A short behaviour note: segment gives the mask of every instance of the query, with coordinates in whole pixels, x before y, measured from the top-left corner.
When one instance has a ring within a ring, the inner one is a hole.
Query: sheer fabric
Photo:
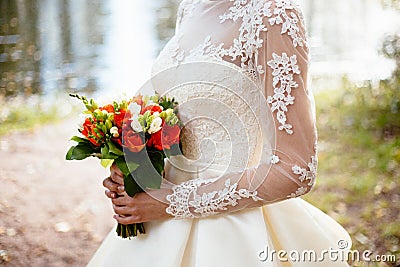
[[[170,181],[180,181],[172,187],[173,192],[165,198],[170,204],[167,212],[179,218],[192,217],[201,217],[263,205],[302,195],[310,191],[315,182],[317,162],[316,149],[317,137],[316,133],[313,98],[307,82],[309,56],[307,39],[302,15],[295,1],[238,0],[234,1],[224,0],[209,1],[189,0],[182,2],[180,6],[176,34],[161,54],[153,72],[160,72],[172,66],[181,66],[188,62],[197,62],[206,61],[220,63],[239,70],[237,76],[243,75],[252,81],[264,98],[249,103],[248,99],[256,99],[249,85],[229,85],[233,91],[219,89],[212,85],[208,86],[201,85],[182,86],[177,90],[162,92],[177,98],[179,102],[186,103],[190,101],[192,110],[181,109],[181,113],[186,123],[183,136],[184,155],[188,158],[186,167],[183,159],[170,158],[171,168],[167,167],[166,179]],[[223,109],[217,117],[215,108],[220,103],[226,104],[227,110],[235,114],[230,118],[227,117]],[[204,140],[213,140],[215,149],[205,146],[199,151]],[[216,120],[229,130],[218,129],[215,124]],[[213,119],[203,119],[211,116],[205,111],[213,109]],[[209,76],[218,71],[214,68],[208,68]],[[193,180],[193,165],[199,168]],[[248,110],[257,117],[243,116]],[[230,134],[238,137],[225,142]],[[245,146],[237,140],[247,139]],[[234,98],[233,94],[239,94],[242,99]],[[225,169],[216,174],[215,169]],[[239,137],[241,130],[246,136]],[[229,78],[235,80],[234,73]],[[244,126],[240,127],[239,118]]]

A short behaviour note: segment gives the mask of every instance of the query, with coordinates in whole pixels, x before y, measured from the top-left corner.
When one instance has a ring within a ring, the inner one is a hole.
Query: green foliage
[[[10,99],[6,102],[0,101],[0,136],[11,133],[12,131],[21,130],[30,130],[36,126],[52,122],[58,121],[62,116],[59,111],[59,107],[56,105],[49,106],[45,106],[39,103],[32,104],[26,99],[20,99],[10,100]]]
[[[366,82],[364,85],[360,86],[351,85],[349,82],[345,82],[345,89],[343,94],[339,99],[338,106],[341,110],[345,121],[343,126],[350,129],[362,131],[365,130],[373,133],[377,135],[377,138],[388,138],[398,136],[400,132],[400,92],[399,88],[400,84],[397,79],[380,81],[377,85],[373,85],[371,82]],[[357,140],[364,140],[362,138]]]
[[[400,115],[398,102],[400,98],[397,81],[393,78],[376,84],[369,82],[359,85],[354,85],[344,78],[342,91],[325,91],[316,95],[317,111],[317,119],[320,143],[319,150],[319,160],[317,186],[312,193],[305,196],[306,199],[326,212],[335,219],[341,222],[350,233],[353,240],[353,248],[359,250],[373,249],[376,254],[385,254],[392,253],[400,257],[400,235],[398,223],[392,223],[400,221],[400,188],[399,184],[400,176]]]

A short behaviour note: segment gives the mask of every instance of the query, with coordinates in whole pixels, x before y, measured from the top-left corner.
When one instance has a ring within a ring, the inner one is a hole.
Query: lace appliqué
[[[298,22],[304,23],[303,18],[296,1],[290,0],[275,0],[276,7],[274,10],[273,14],[268,15],[270,26],[282,24],[281,35],[286,33],[292,38],[294,47],[301,46],[308,46],[307,40],[302,38],[300,34],[300,29],[298,26]],[[292,10],[297,10],[300,18],[293,12],[288,13],[286,12]]]
[[[280,158],[276,155],[272,155],[271,158],[271,164],[276,164],[280,162]]]
[[[292,89],[297,88],[298,84],[293,79],[293,74],[300,74],[300,70],[297,64],[297,59],[296,55],[289,57],[284,53],[280,56],[274,53],[272,53],[273,59],[266,63],[272,68],[274,94],[273,96],[269,96],[267,100],[270,105],[271,103],[271,111],[273,112],[277,111],[277,119],[280,124],[278,130],[285,130],[289,134],[293,134],[292,125],[287,123],[287,119],[286,114],[289,105],[293,105],[295,97],[291,95]]]
[[[264,41],[260,37],[260,33],[267,30],[262,18],[272,16],[271,8],[272,2],[270,1],[267,2],[250,0],[236,0],[231,8],[229,8],[229,12],[220,16],[220,23],[230,20],[236,22],[240,17],[243,21],[239,29],[239,37],[233,40],[233,46],[226,50],[227,51],[227,55],[231,57],[232,61],[236,60],[237,56],[241,58],[241,66],[246,72],[254,72],[261,74],[265,73],[261,65],[257,66],[253,63],[258,54],[258,50],[262,47]]]
[[[307,193],[308,189],[309,188],[303,187],[301,187],[297,189],[296,192],[293,193],[287,196],[289,198],[295,198],[303,195]]]
[[[307,45],[307,41],[301,37],[300,31],[299,22],[303,24],[302,14],[295,0],[275,0],[275,8],[272,8],[273,1],[245,0],[231,0],[233,3],[228,12],[218,17],[221,23],[230,20],[235,21],[242,20],[239,30],[239,36],[233,39],[233,45],[228,48],[224,48],[224,43],[216,45],[212,43],[210,35],[206,37],[204,42],[189,52],[187,58],[192,59],[199,57],[207,56],[215,60],[222,60],[223,57],[228,57],[233,61],[240,57],[241,64],[241,68],[254,80],[261,74],[265,72],[262,65],[257,65],[255,59],[257,58],[259,49],[263,47],[263,40],[260,36],[261,32],[269,30],[264,23],[264,18],[269,18],[268,21],[271,26],[276,25],[281,25],[281,34],[287,34],[292,38],[294,47],[299,46]],[[196,0],[188,0],[181,8],[180,13],[180,21],[186,16],[191,16],[195,7],[202,1]],[[185,59],[185,52],[176,50],[174,56],[178,64]],[[293,12],[295,9],[297,13]]]
[[[309,181],[307,185],[309,186],[313,186],[315,182],[316,178],[317,171],[317,167],[318,161],[316,156],[312,156],[311,159],[313,160],[309,163],[308,164],[308,170],[300,167],[297,165],[293,166],[292,169],[293,173],[301,176],[299,178],[300,182]]]
[[[238,189],[238,183],[231,184],[229,179],[225,181],[225,186],[222,190],[205,193],[201,195],[197,194],[197,188],[202,185],[209,183],[210,182],[200,179],[194,179],[196,180],[191,180],[173,187],[173,194],[167,196],[167,200],[171,203],[166,210],[167,213],[172,215],[177,218],[190,218],[201,217],[218,214],[221,211],[227,210],[229,206],[235,206],[238,204],[238,200],[245,198],[251,198],[255,201],[263,200],[258,197],[256,191],[251,192],[246,189]],[[189,210],[192,209],[194,213],[200,214],[200,216],[196,216]]]

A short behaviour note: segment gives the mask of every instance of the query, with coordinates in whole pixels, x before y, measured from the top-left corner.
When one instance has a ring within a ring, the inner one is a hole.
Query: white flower
[[[129,106],[128,108],[132,115],[135,116],[136,114],[136,116],[140,114],[141,108],[141,106],[135,102],[132,102]]]
[[[115,126],[114,126],[110,129],[110,133],[111,133],[113,137],[118,138],[119,136],[118,128]]]
[[[162,119],[159,117],[155,117],[152,121],[150,127],[148,131],[149,134],[152,134],[157,132],[161,129]]]
[[[132,129],[136,132],[142,132],[143,130],[142,126],[139,121],[137,116],[133,116],[132,119],[131,125]]]

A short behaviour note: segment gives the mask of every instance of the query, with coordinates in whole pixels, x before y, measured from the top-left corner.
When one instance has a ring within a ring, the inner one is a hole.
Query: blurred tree
[[[398,84],[400,84],[400,28],[398,32],[387,36],[385,39],[383,43],[382,50],[383,54],[387,57],[394,60],[396,64],[396,68],[393,74],[393,78],[397,80]],[[387,7],[391,8],[399,12],[400,12],[400,0],[384,0],[384,6]]]
[[[400,27],[397,33],[388,34],[384,39],[380,50],[383,55],[395,62],[395,68],[392,74],[389,78],[382,80],[377,83],[372,81],[365,81],[362,85],[351,83],[346,79],[344,86],[346,89],[343,93],[339,101],[342,112],[346,122],[346,127],[357,136],[357,133],[361,133],[367,131],[371,133],[378,139],[384,141],[389,139],[394,140],[400,140]],[[400,0],[382,0],[383,7],[393,9],[400,13]]]

